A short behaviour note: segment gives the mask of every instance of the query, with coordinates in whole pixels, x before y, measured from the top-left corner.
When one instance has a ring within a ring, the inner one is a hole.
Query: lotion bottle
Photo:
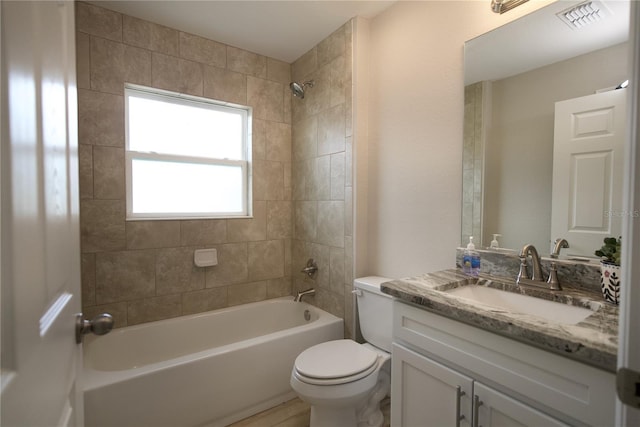
[[[479,253],[475,250],[475,246],[473,242],[473,236],[470,236],[468,245],[463,253],[463,265],[462,267],[463,273],[474,276],[478,276],[480,272],[480,257]]]

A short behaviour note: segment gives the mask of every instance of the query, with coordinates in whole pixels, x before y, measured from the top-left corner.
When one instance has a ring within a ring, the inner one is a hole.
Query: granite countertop
[[[477,279],[463,274],[460,270],[452,269],[386,282],[381,285],[382,292],[404,301],[418,305],[427,310],[543,349],[612,372],[616,372],[618,332],[618,307],[604,301],[600,294],[575,288],[564,287],[562,291],[557,291],[515,286],[515,280],[481,274]],[[593,314],[575,325],[552,322],[536,316],[508,311],[479,303],[443,292],[450,289],[466,285],[477,286],[486,286],[525,294],[594,310]]]

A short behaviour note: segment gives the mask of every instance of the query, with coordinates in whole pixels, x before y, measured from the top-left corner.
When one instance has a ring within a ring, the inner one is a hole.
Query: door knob
[[[89,320],[84,319],[84,315],[81,313],[76,315],[76,343],[82,343],[84,335],[91,333],[98,335],[104,335],[108,333],[112,330],[114,322],[113,317],[109,314],[105,313],[97,315],[93,319]]]

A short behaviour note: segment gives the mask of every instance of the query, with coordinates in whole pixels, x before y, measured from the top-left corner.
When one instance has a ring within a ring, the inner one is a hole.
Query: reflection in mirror
[[[602,8],[603,19],[576,30],[557,16],[568,8],[585,2],[560,1],[549,5],[506,25],[465,43],[465,109],[463,163],[463,207],[461,242],[466,242],[471,234],[482,248],[489,247],[493,234],[501,234],[499,241],[500,248],[520,249],[526,243],[534,244],[542,254],[549,255],[551,243],[558,237],[570,237],[551,235],[553,155],[554,151],[554,103],[613,89],[627,78],[627,51],[629,4],[625,1],[605,1],[593,2]],[[592,256],[594,252],[565,249],[564,255]],[[620,211],[621,205],[612,207]]]

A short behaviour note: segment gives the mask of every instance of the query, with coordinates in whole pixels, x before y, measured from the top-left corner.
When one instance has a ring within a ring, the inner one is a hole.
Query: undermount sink
[[[522,294],[500,290],[484,286],[479,286],[469,285],[455,288],[446,291],[446,293],[462,298],[509,311],[532,315],[539,317],[552,322],[572,325],[581,322],[595,312],[589,309],[546,300]]]

